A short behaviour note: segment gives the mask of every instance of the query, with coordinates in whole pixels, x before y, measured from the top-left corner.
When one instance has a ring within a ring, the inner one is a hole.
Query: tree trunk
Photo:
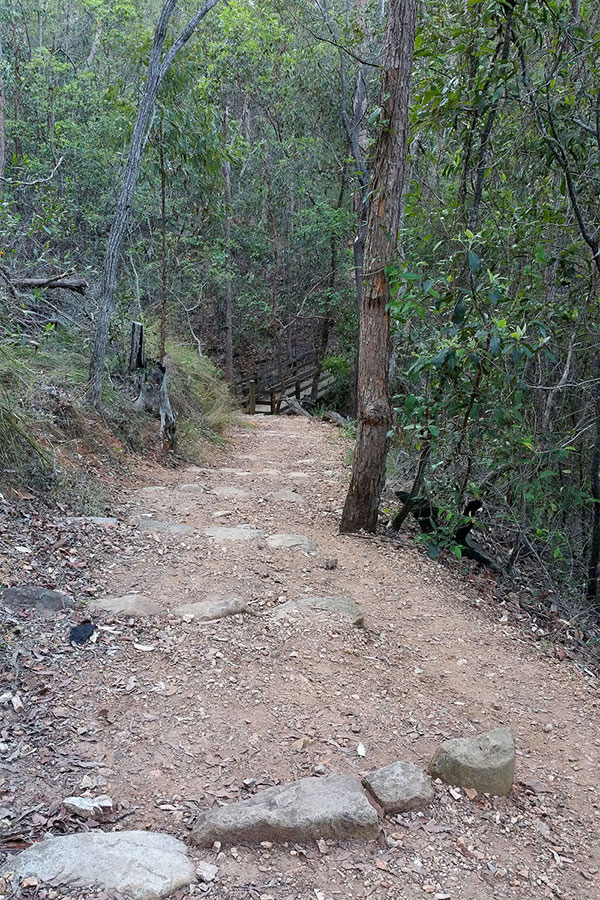
[[[164,449],[173,451],[176,446],[176,420],[170,402],[168,391],[168,380],[166,369],[159,362],[148,362],[146,366],[141,372],[139,396],[134,404],[134,409],[151,413],[160,419],[160,427],[159,436]]]
[[[310,399],[312,404],[317,404],[319,397],[319,391],[322,372],[322,365],[327,351],[331,322],[329,311],[326,311],[321,317],[320,321],[319,336],[318,344],[316,350],[315,368],[312,381]]]
[[[388,389],[389,341],[389,311],[390,290],[387,269],[395,259],[402,204],[407,143],[409,96],[417,13],[417,0],[390,0],[388,8],[380,102],[382,110],[377,139],[365,244],[362,300],[360,311],[358,397],[358,430],[351,479],[340,526],[341,532],[353,532],[363,529],[372,532],[376,530],[379,502],[384,483],[389,430],[392,418]]]
[[[115,302],[120,251],[129,220],[136,187],[140,163],[148,134],[150,120],[159,88],[177,53],[187,42],[204,16],[217,4],[218,0],[207,0],[189,21],[161,60],[169,22],[178,0],[165,0],[155,30],[145,83],[133,130],[121,188],[109,234],[103,268],[101,287],[101,295],[90,365],[87,395],[89,402],[99,404],[101,397],[105,360],[108,347],[109,329]]]
[[[336,287],[338,260],[336,235],[333,230],[330,235],[330,271],[328,281],[329,296],[326,301],[326,308],[320,320],[319,327],[319,338],[316,347],[316,362],[311,389],[311,403],[316,404],[318,400],[319,388],[322,371],[322,364],[328,348],[330,330],[332,322],[330,312],[333,300],[333,294]],[[342,208],[344,198],[346,178],[346,165],[344,164],[341,174],[340,187],[335,209],[338,210]]]
[[[469,229],[473,232],[477,231],[479,220],[479,213],[483,192],[483,187],[490,140],[494,123],[501,101],[502,93],[496,99],[492,99],[481,136],[475,172],[475,180],[472,205],[469,221]],[[509,58],[513,24],[514,8],[508,3],[505,8],[506,12],[505,26],[500,59],[505,67]]]
[[[159,360],[160,364],[164,366],[166,339],[167,295],[167,257],[166,234],[166,175],[164,159],[163,134],[162,120],[161,120],[159,140],[159,159],[161,190],[161,303],[160,326],[160,337]]]
[[[18,125],[20,118],[21,107],[20,88],[21,83],[20,64],[20,50],[17,33],[16,21],[13,16],[12,27],[13,56],[14,78],[13,103],[13,116],[16,128],[14,130],[14,149],[16,158],[19,163],[23,155],[22,143],[20,138]]]
[[[225,243],[226,265],[225,330],[225,377],[228,383],[233,383],[233,302],[232,279],[233,270],[232,261],[231,232],[231,164],[226,158],[223,168],[225,191]],[[223,116],[223,145],[225,153],[227,149],[227,133],[228,109],[225,105]]]
[[[592,524],[592,535],[589,554],[587,592],[587,600],[598,609],[599,589],[600,545],[600,380],[596,386],[594,401],[595,413],[595,438],[591,466],[591,494],[593,503]],[[597,371],[600,377],[600,364]]]
[[[134,372],[145,367],[146,364],[144,334],[144,328],[142,323],[133,321],[132,323],[130,347],[129,373]]]
[[[2,21],[0,21],[0,194],[2,191],[3,185],[2,181],[5,173],[6,151],[5,116],[5,96],[4,73],[4,61],[2,36]]]

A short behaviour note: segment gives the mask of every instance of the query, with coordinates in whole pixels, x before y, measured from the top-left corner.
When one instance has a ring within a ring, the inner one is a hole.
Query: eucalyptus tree
[[[366,232],[360,316],[358,383],[358,429],[351,478],[340,525],[341,532],[376,531],[380,498],[384,483],[392,413],[388,390],[390,343],[390,266],[397,260],[397,242],[401,216],[408,137],[409,99],[417,16],[417,0],[390,0],[387,11],[386,33],[382,61],[383,72],[380,93],[380,120],[378,126]]]
[[[166,0],[159,16],[155,30],[145,83],[133,128],[127,159],[123,173],[121,190],[117,201],[114,218],[109,233],[102,274],[101,293],[90,363],[87,398],[93,405],[101,401],[104,366],[108,346],[110,321],[114,310],[120,254],[132,207],[141,159],[147,139],[149,127],[159,89],[177,54],[187,43],[206,14],[218,4],[219,0],[207,0],[192,16],[163,55],[170,20],[179,0]]]

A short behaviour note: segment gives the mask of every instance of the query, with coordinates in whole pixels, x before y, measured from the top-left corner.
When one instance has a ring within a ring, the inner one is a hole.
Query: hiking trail
[[[3,770],[4,790],[14,790],[20,808],[56,808],[65,797],[83,793],[86,787],[111,796],[121,817],[116,828],[164,831],[186,841],[197,812],[219,802],[236,802],[263,788],[317,774],[359,775],[399,759],[425,766],[442,740],[509,726],[517,744],[516,784],[508,798],[474,797],[438,784],[432,807],[385,820],[386,841],[329,841],[311,845],[223,847],[221,853],[190,848],[190,857],[219,865],[218,880],[191,889],[219,900],[329,900],[333,898],[451,898],[455,900],[519,897],[591,898],[598,889],[600,724],[596,683],[569,664],[550,659],[502,617],[502,609],[480,608],[474,588],[406,542],[402,547],[378,538],[339,535],[338,524],[349,472],[342,464],[348,445],[333,426],[301,417],[244,418],[227,448],[212,451],[209,464],[172,470],[143,466],[144,486],[123,495],[114,513],[120,524],[86,525],[90,533],[108,534],[114,550],[96,553],[97,602],[125,612],[98,612],[99,641],[81,651],[55,644],[58,626],[28,674],[25,713],[31,717],[20,759]],[[198,620],[196,603],[208,600],[250,610],[205,622]],[[310,597],[335,598],[318,611],[306,606],[287,616],[281,607]],[[359,606],[365,622],[357,626],[352,601]],[[75,820],[63,818],[64,830],[77,830]],[[65,896],[91,898],[73,888]],[[69,625],[83,618],[70,613]]]

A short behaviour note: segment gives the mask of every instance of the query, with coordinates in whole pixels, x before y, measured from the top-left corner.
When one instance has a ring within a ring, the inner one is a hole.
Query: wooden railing
[[[312,395],[314,381],[318,371],[316,354],[311,350],[290,360],[266,364],[258,367],[254,374],[238,381],[236,387],[241,401],[249,414],[262,413],[276,414],[287,410],[286,398],[295,398],[298,402]],[[330,372],[319,372],[318,387],[315,399],[321,399],[334,380]]]

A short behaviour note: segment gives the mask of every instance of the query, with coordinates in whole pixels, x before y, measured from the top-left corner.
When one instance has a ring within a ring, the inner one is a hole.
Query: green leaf
[[[467,309],[465,303],[461,300],[459,300],[456,305],[453,312],[453,322],[457,324],[461,324],[465,321]]]
[[[475,273],[479,272],[481,265],[479,256],[473,250],[469,250],[468,258],[469,262],[469,266],[472,272]]]

